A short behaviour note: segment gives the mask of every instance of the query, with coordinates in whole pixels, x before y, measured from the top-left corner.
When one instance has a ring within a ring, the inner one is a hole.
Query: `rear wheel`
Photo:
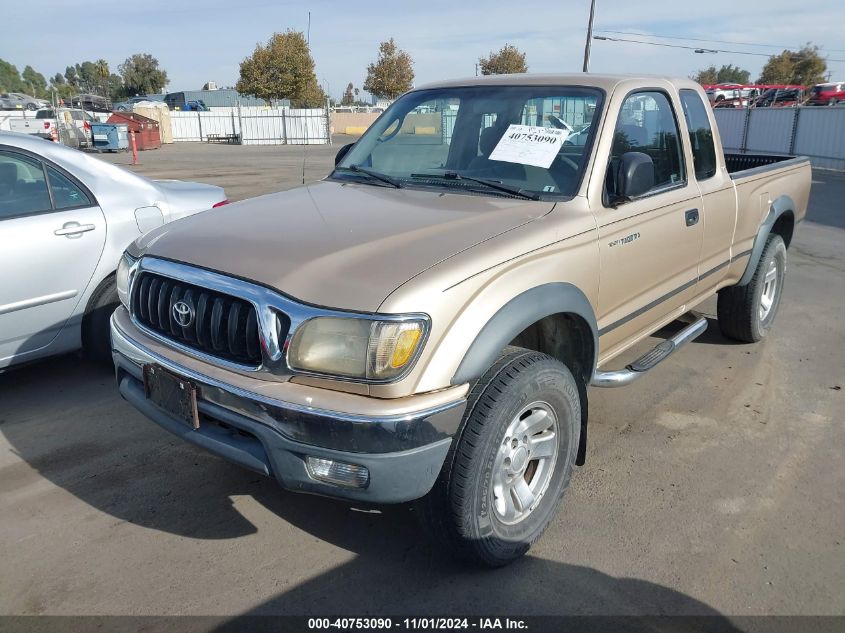
[[[744,286],[733,286],[719,290],[717,307],[718,321],[721,331],[725,336],[744,342],[757,342],[766,336],[775,318],[782,294],[786,265],[786,248],[782,238],[778,235],[770,235],[750,282]]]
[[[89,303],[89,308],[83,319],[82,328],[82,341],[84,354],[97,363],[107,364],[111,363],[110,317],[119,304],[119,299],[117,294],[115,278],[112,276],[103,282],[93,295]]]
[[[553,518],[570,479],[579,443],[581,415],[579,393],[575,378],[566,366],[547,355],[512,346],[505,351],[472,390],[462,431],[456,439],[437,482],[431,492],[418,504],[425,524],[437,541],[443,542],[459,555],[489,566],[503,566],[521,557],[542,534]]]

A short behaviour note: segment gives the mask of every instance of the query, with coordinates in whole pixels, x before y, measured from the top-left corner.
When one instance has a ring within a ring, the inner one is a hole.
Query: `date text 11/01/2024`
[[[420,617],[418,618],[404,618],[400,620],[394,620],[390,618],[309,618],[308,623],[308,630],[330,630],[334,629],[345,630],[385,630],[394,629],[417,630],[441,630],[445,629],[466,630],[523,630],[528,628],[524,620],[516,618],[500,618],[494,617],[468,618]]]

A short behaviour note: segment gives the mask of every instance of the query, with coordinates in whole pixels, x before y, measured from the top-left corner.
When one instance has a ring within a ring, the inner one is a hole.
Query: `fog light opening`
[[[363,466],[322,458],[307,456],[306,465],[309,476],[316,480],[340,486],[356,488],[366,488],[369,483],[369,470]]]

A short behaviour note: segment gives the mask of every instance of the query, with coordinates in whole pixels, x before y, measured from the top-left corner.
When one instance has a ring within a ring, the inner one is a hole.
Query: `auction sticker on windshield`
[[[568,130],[515,124],[511,123],[489,157],[492,160],[529,165],[544,168],[549,168],[569,135]]]

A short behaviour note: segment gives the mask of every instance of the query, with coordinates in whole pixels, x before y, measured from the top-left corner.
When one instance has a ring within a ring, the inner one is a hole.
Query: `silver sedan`
[[[0,369],[46,356],[82,348],[93,357],[110,361],[109,316],[118,303],[115,280],[119,260],[125,248],[141,234],[170,221],[227,203],[225,193],[220,187],[199,183],[149,180],[74,149],[30,135],[0,132]]]

